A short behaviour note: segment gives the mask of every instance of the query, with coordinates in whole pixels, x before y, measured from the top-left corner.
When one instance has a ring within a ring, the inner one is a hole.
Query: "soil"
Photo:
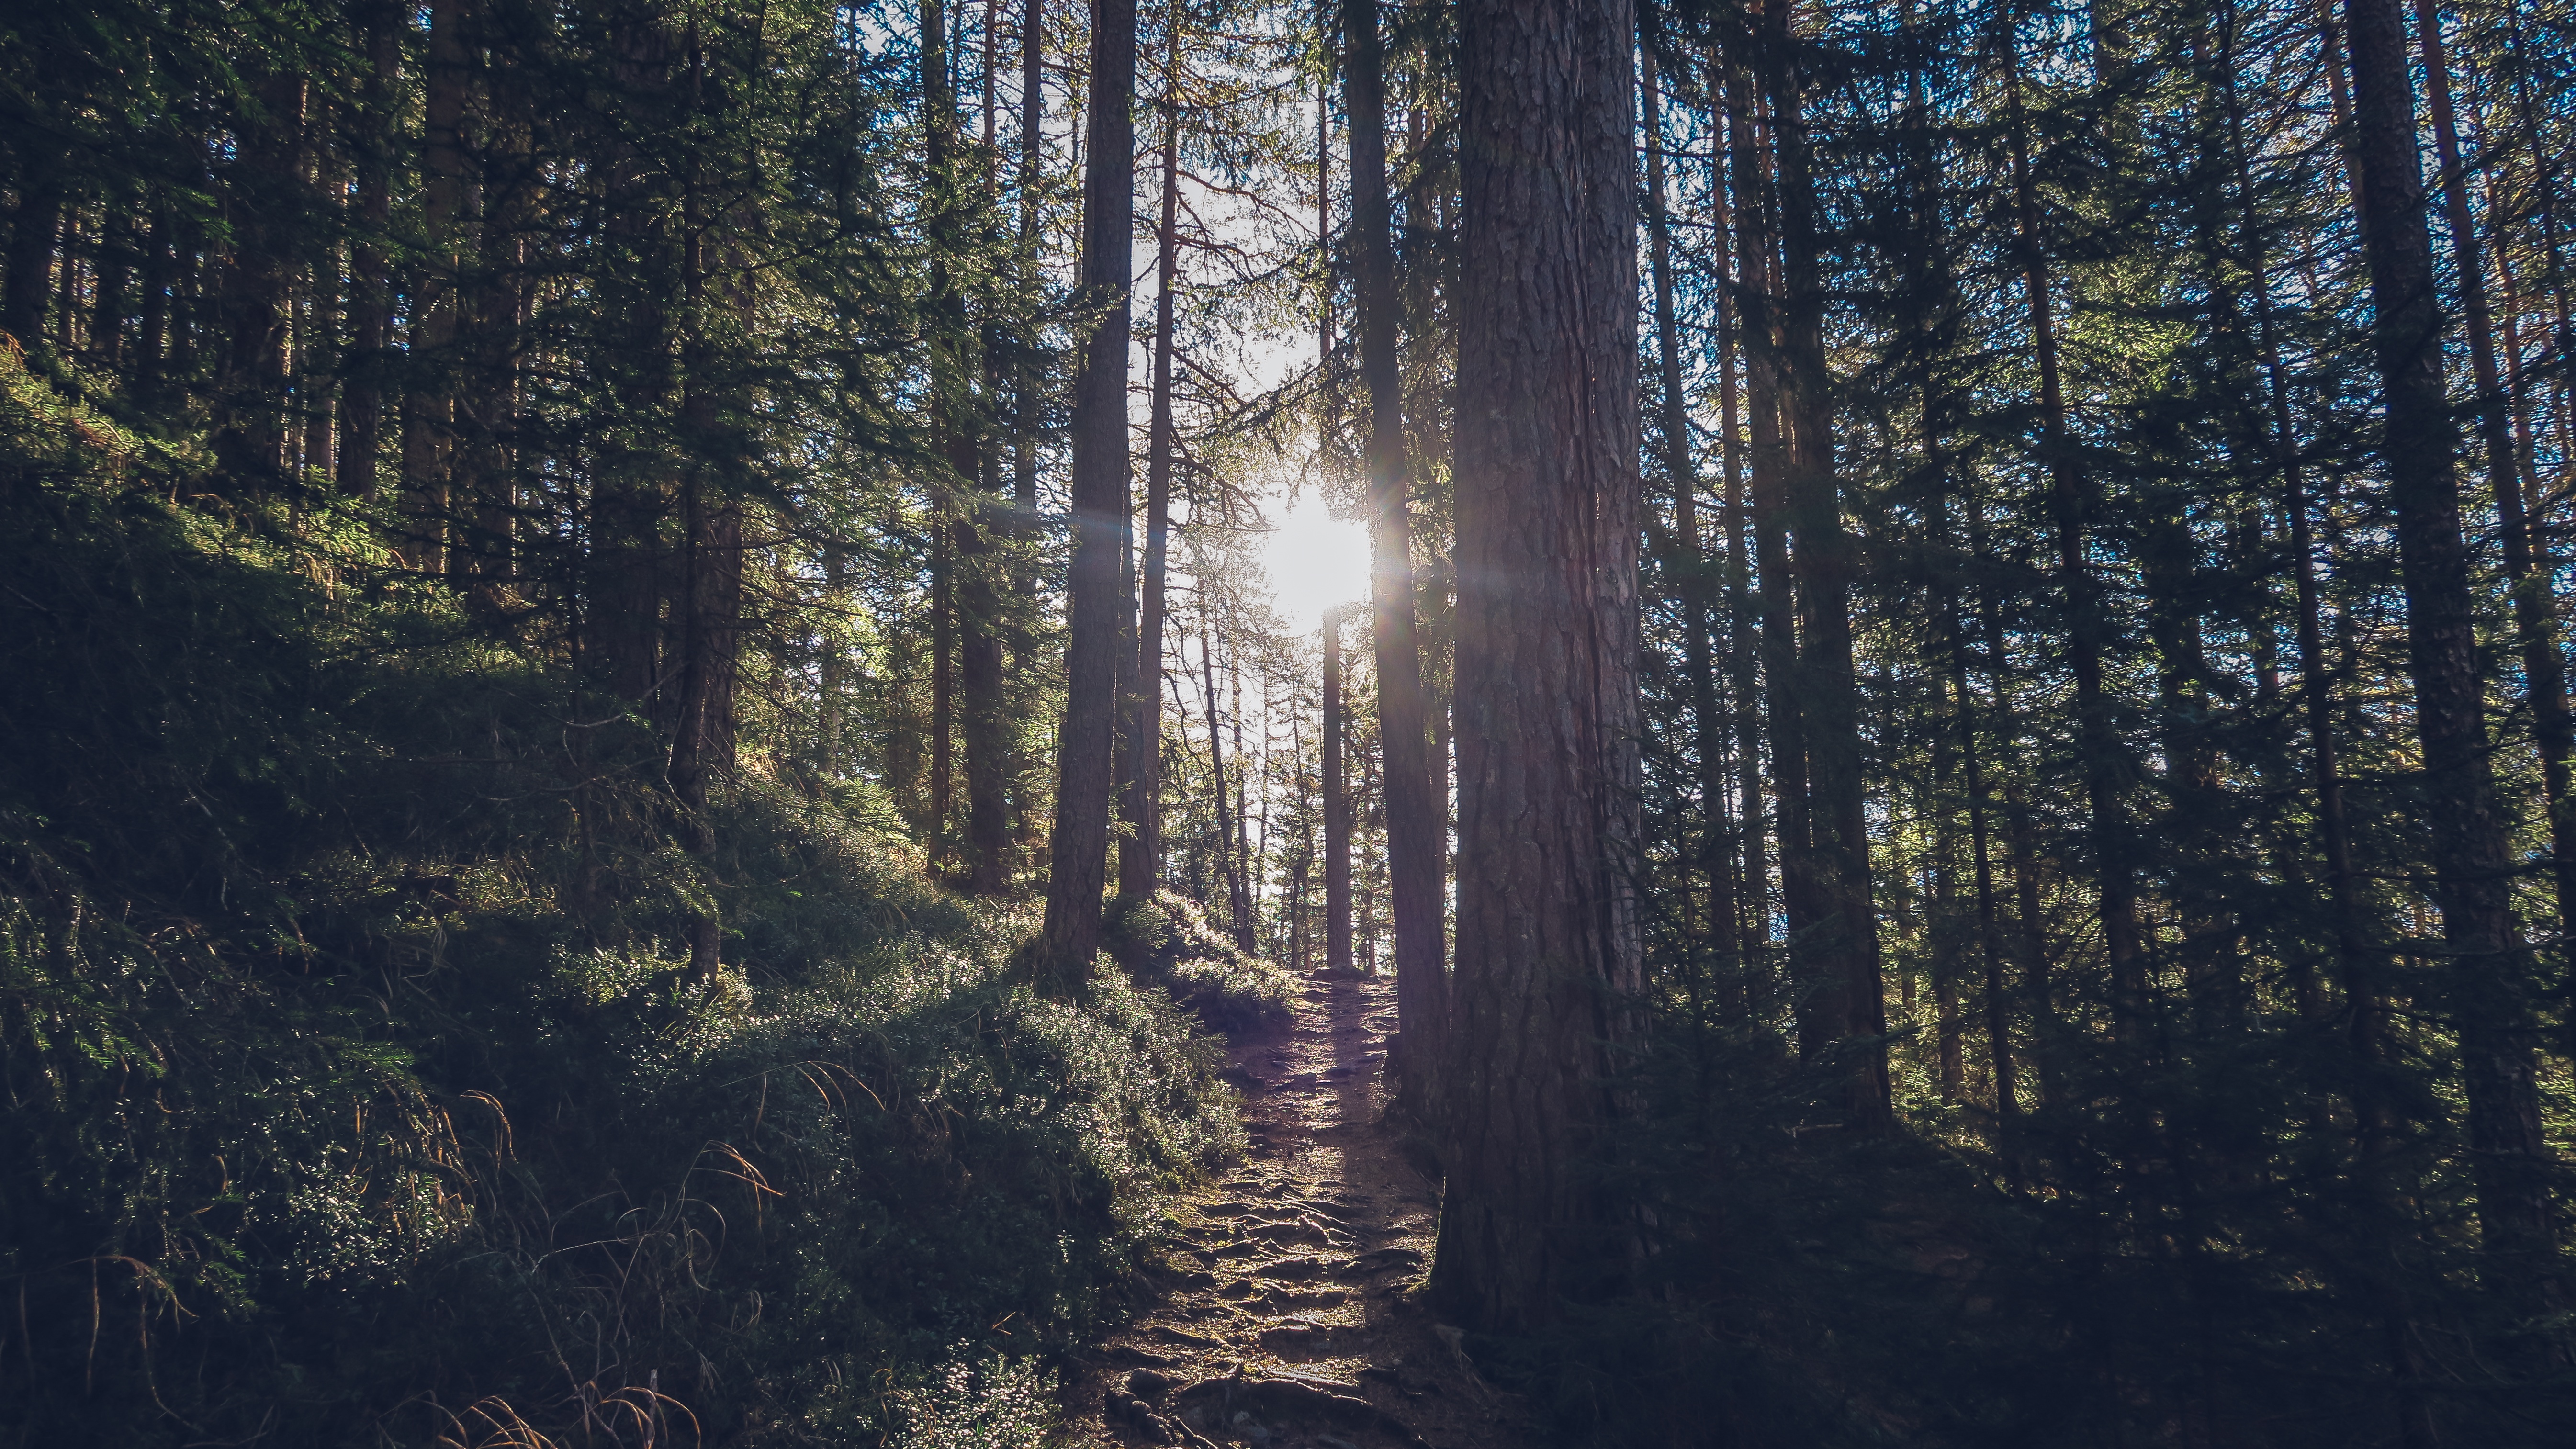
[[[1538,1442],[1522,1402],[1485,1382],[1457,1346],[1458,1337],[1420,1302],[1438,1221],[1438,1187],[1409,1160],[1400,1134],[1386,1123],[1382,1067],[1395,1013],[1392,981],[1353,973],[1314,976],[1289,1024],[1243,1035],[1232,1047],[1230,1079],[1242,1090],[1251,1148],[1246,1160],[1179,1204],[1173,1245],[1147,1277],[1147,1291],[1129,1322],[1066,1358],[1065,1402],[1084,1443],[1124,1445],[1252,1445],[1259,1449],[1526,1449]]]

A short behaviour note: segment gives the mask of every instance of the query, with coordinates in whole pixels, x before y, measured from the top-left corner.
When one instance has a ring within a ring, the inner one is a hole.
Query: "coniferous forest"
[[[0,1445],[771,1446],[2544,1446],[2576,1440],[2576,737],[2562,596],[2575,588],[2576,9],[2560,0],[955,0],[64,0],[0,18]]]

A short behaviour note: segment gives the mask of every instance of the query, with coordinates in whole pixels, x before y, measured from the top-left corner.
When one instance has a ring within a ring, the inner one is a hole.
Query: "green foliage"
[[[7,357],[0,360],[1,663],[21,685],[0,699],[0,1131],[0,1270],[25,1304],[0,1369],[0,1442],[153,1444],[228,1439],[520,1442],[697,1434],[744,1443],[1036,1443],[1046,1391],[1026,1357],[1091,1318],[1156,1219],[1159,1198],[1241,1145],[1214,1045],[1163,995],[1107,980],[1080,1002],[1042,998],[1004,968],[1032,924],[1019,906],[960,902],[834,808],[745,777],[711,805],[717,849],[680,851],[647,727],[473,624],[442,590],[399,581],[364,541],[382,520],[352,501],[208,499],[188,453],[101,423]],[[680,928],[703,913],[727,923],[722,979],[692,977]]]
[[[1167,888],[1148,900],[1120,900],[1114,904],[1105,928],[1112,955],[1140,981],[1161,986],[1214,1030],[1237,1032],[1287,1020],[1298,986],[1295,976],[1267,959],[1246,954],[1208,922],[1200,904]]]

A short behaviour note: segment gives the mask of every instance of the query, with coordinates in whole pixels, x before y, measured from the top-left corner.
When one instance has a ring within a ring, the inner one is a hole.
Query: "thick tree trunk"
[[[1049,855],[1049,884],[1041,950],[1053,970],[1072,977],[1087,973],[1100,942],[1102,895],[1107,867],[1122,565],[1127,549],[1130,473],[1126,386],[1132,268],[1133,99],[1136,51],[1135,0],[1100,0],[1094,9],[1081,277],[1088,297],[1105,311],[1084,343],[1075,386],[1071,483],[1074,538],[1068,578],[1067,696],[1058,735],[1058,791]]]
[[[2506,821],[2493,781],[2475,639],[2475,603],[2454,463],[2455,434],[2442,371],[2443,324],[2437,304],[2403,13],[2398,0],[2346,0],[2355,116],[2354,151],[2366,199],[2361,216],[2374,316],[2373,340],[2386,408],[2384,456],[2407,602],[2409,656],[2424,766],[2425,822],[2450,961],[2448,1003],[2458,1018],[2482,1236],[2494,1263],[2491,1280],[2536,1309],[2551,1244],[2550,1157],[2540,1120],[2527,952],[2513,918]]]
[[[1174,332],[1178,260],[1179,30],[1172,30],[1166,64],[1160,223],[1158,227],[1157,292],[1151,378],[1144,557],[1135,660],[1131,670],[1128,741],[1131,754],[1120,816],[1130,830],[1120,843],[1120,893],[1143,900],[1153,893],[1161,869],[1161,708],[1172,472],[1176,447],[1173,392]]]
[[[1428,751],[1415,602],[1407,459],[1398,353],[1399,318],[1386,173],[1382,54],[1376,0],[1345,0],[1342,67],[1350,149],[1350,202],[1361,361],[1370,410],[1366,449],[1372,558],[1371,582],[1381,761],[1397,979],[1398,1033],[1389,1043],[1388,1078],[1400,1104],[1421,1116],[1430,1106],[1448,1008],[1445,968],[1445,815]]]
[[[1442,1119],[1447,1180],[1431,1289],[1469,1326],[1516,1331],[1553,1319],[1565,1302],[1611,1289],[1625,1274],[1621,1210],[1582,1163],[1603,1151],[1622,1102],[1610,1082],[1641,968],[1634,891],[1638,826],[1636,321],[1633,12],[1626,0],[1469,0],[1460,14],[1461,320],[1457,446],[1460,812],[1457,970]]]

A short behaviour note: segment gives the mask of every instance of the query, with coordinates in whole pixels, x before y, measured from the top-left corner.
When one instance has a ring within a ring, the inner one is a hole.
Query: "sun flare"
[[[1280,616],[1302,633],[1319,629],[1325,612],[1337,606],[1366,600],[1369,588],[1369,547],[1366,527],[1362,522],[1332,518],[1321,500],[1309,494],[1297,498],[1262,544],[1261,557]]]

